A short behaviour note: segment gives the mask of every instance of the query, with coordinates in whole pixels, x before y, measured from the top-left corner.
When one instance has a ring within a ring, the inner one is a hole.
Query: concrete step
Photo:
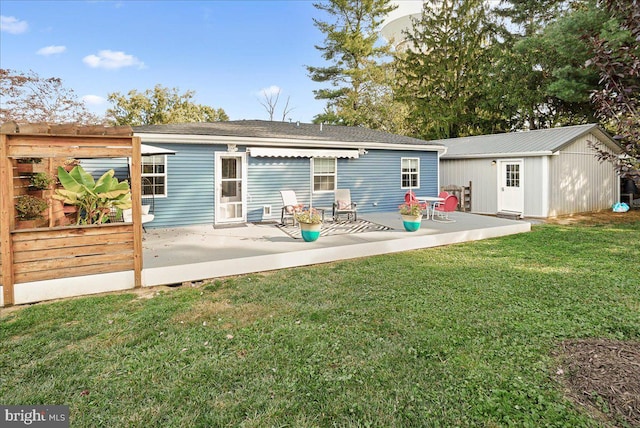
[[[502,218],[514,220],[518,220],[522,218],[522,213],[520,212],[506,211],[499,211],[496,216],[499,218]]]

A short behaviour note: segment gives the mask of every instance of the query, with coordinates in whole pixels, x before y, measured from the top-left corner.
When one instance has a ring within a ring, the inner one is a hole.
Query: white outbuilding
[[[545,218],[607,209],[620,199],[620,179],[611,162],[600,162],[591,144],[596,144],[615,154],[620,154],[620,148],[608,134],[595,124],[588,124],[557,128],[440,140],[449,150],[440,158],[440,186],[471,186],[471,212],[481,214]]]

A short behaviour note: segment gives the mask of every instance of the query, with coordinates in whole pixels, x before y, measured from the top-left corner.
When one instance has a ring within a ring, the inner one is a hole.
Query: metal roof
[[[294,122],[287,122],[252,120],[239,120],[234,121],[137,126],[133,127],[134,134],[165,134],[247,138],[252,138],[282,140],[302,140],[312,142],[339,143],[371,143],[407,145],[442,146],[441,151],[445,147],[441,144],[423,140],[360,127],[314,124]]]
[[[444,144],[448,149],[443,159],[467,158],[497,156],[525,156],[548,155],[555,153],[579,138],[590,133],[595,134],[600,141],[619,152],[619,148],[611,137],[603,131],[595,124],[587,124],[547,129],[468,137],[431,141],[431,143]]]

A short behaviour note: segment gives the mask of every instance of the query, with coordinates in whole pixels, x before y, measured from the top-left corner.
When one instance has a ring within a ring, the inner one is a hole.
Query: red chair
[[[458,204],[458,200],[457,196],[453,195],[448,195],[443,202],[438,204],[434,209],[432,218],[434,221],[445,222],[455,222],[455,220],[450,219],[448,213],[456,211]]]
[[[426,211],[427,218],[428,220],[429,214],[429,208],[428,204],[424,203],[419,203],[419,202],[412,191],[408,191],[405,195],[404,200],[405,198],[405,203],[409,205],[415,205],[413,204],[419,205],[422,211]]]

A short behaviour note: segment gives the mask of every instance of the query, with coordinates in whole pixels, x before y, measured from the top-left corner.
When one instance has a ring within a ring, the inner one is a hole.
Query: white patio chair
[[[357,221],[357,204],[351,200],[350,189],[336,189],[335,194],[335,199],[333,205],[333,218],[336,222],[341,214],[347,214],[347,220],[353,219],[353,221]]]
[[[296,226],[296,220],[295,215],[303,209],[304,205],[298,203],[295,191],[291,190],[280,190],[283,205],[281,211],[281,224],[285,226],[285,220],[289,218],[292,220],[292,224]]]

